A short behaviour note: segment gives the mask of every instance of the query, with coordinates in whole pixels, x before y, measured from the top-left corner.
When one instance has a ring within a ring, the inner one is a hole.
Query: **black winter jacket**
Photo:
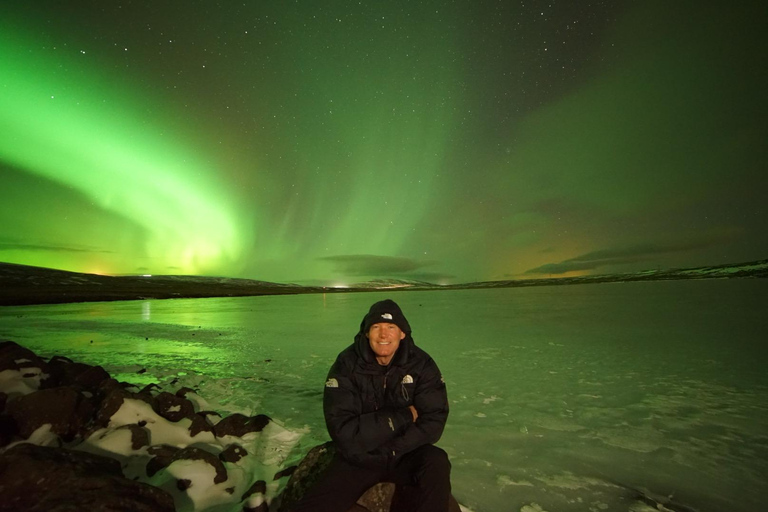
[[[391,468],[401,456],[423,445],[436,443],[443,432],[449,409],[445,384],[437,365],[427,353],[415,345],[410,333],[406,334],[388,367],[379,365],[362,329],[355,338],[355,342],[339,354],[328,375],[324,395],[324,414],[328,431],[342,457],[352,463],[372,468]],[[417,421],[413,422],[409,405],[414,405],[418,413]]]

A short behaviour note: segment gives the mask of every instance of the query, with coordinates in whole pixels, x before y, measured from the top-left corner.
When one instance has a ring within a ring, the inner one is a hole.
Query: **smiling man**
[[[324,411],[327,428],[336,448],[336,455],[323,476],[291,510],[295,512],[346,512],[368,488],[379,482],[395,482],[396,488],[391,510],[421,512],[445,512],[449,510],[450,488],[450,464],[446,453],[434,445],[441,436],[448,416],[448,404],[445,384],[437,365],[427,353],[414,344],[410,326],[398,305],[392,299],[374,303],[363,319],[353,344],[340,353],[330,371],[325,385]]]

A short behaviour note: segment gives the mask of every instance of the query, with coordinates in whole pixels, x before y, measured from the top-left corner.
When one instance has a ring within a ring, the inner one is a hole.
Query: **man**
[[[346,512],[368,488],[382,481],[393,482],[397,485],[391,511],[447,512],[450,493],[450,465],[446,453],[433,445],[441,436],[448,414],[448,404],[445,384],[436,364],[426,352],[415,346],[409,324],[398,305],[392,299],[374,303],[363,319],[354,343],[339,354],[328,375],[324,396],[324,412],[327,428],[336,448],[336,456],[319,480],[293,508],[293,512]],[[403,493],[404,485],[409,489],[408,497]]]

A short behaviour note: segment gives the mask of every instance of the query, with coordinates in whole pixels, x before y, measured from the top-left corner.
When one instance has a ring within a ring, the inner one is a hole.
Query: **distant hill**
[[[524,279],[467,283],[463,284],[446,286],[446,288],[489,288],[580,284],[615,282],[651,281],[668,280],[748,278],[768,278],[768,259],[757,261],[735,264],[679,269],[649,270],[632,273],[609,274],[562,278]]]
[[[364,290],[364,289],[371,290],[406,288],[423,288],[427,289],[436,288],[441,288],[441,286],[431,283],[417,280],[395,279],[376,279],[360,283],[356,283],[349,286],[348,288]]]
[[[682,269],[654,270],[631,273],[599,275],[565,278],[529,279],[479,282],[450,285],[438,285],[426,282],[400,279],[380,279],[356,284],[346,288],[339,288],[275,283],[255,280],[219,277],[162,275],[156,276],[105,276],[6,263],[0,263],[0,305],[13,305],[145,299],[228,297],[286,294],[354,292],[389,290],[439,290],[541,286],[621,282],[695,279],[768,278],[768,259],[746,263]]]
[[[309,293],[319,293],[323,288],[307,287],[291,284],[281,284],[254,280],[218,277],[161,275],[157,276],[107,276],[64,271],[46,268],[4,263],[0,263],[0,305],[11,305],[144,299],[191,298]]]

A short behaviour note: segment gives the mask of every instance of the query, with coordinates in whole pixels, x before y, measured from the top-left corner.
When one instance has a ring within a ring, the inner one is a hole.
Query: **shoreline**
[[[413,291],[436,291],[508,288],[655,281],[727,279],[755,279],[768,278],[768,259],[734,265],[648,271],[626,274],[617,274],[478,282],[448,285],[435,285],[428,283],[394,282],[388,285],[374,284],[354,286],[345,288],[273,283],[244,279],[198,276],[109,276],[77,273],[58,270],[5,263],[0,263],[0,306],[16,306],[133,300],[152,300],[311,294]]]

